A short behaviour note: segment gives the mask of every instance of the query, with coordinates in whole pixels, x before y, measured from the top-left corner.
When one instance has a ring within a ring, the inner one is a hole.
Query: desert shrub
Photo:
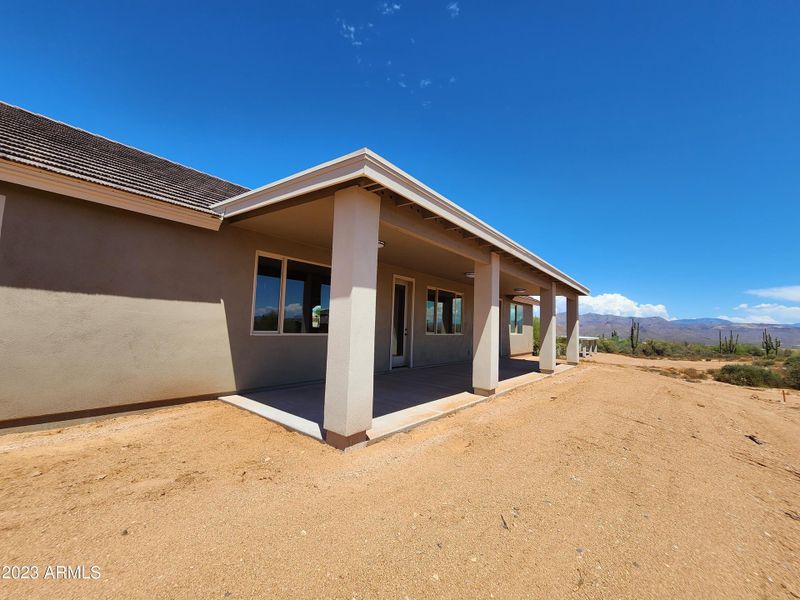
[[[630,345],[628,341],[617,338],[611,338],[601,337],[598,341],[598,351],[602,352],[619,354],[620,353],[630,353]]]
[[[753,361],[753,365],[765,367],[770,366],[774,366],[776,358],[761,358]]]
[[[759,387],[780,387],[782,383],[781,377],[773,371],[766,368],[753,365],[738,365],[725,365],[720,370],[715,373],[714,378],[718,381],[735,385]]]
[[[687,381],[699,381],[707,378],[708,375],[707,372],[698,370],[693,368],[686,368],[679,371]]]
[[[646,356],[667,356],[672,355],[672,350],[673,350],[668,342],[656,340],[647,339],[640,347],[642,353]]]
[[[638,346],[635,354],[650,357],[666,357],[696,359],[722,358],[732,356],[719,353],[718,345],[708,345],[700,343],[674,342],[662,340],[647,339]],[[620,354],[631,354],[630,344],[628,338],[610,337],[601,337],[598,341],[598,350],[602,352]],[[764,357],[764,350],[755,344],[739,343],[737,349],[736,356]]]
[[[784,381],[785,385],[796,389],[800,389],[800,355],[795,355],[786,359],[783,364],[784,370]]]
[[[765,355],[765,352],[763,348],[755,344],[744,343],[740,343],[737,349],[737,355],[748,356],[760,357]]]

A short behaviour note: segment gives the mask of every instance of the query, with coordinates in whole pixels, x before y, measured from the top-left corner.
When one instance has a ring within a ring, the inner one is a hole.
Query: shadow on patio
[[[407,369],[398,369],[374,375],[373,428],[367,433],[371,442],[486,399],[471,392],[471,362],[430,367]],[[240,395],[228,396],[219,399],[321,440],[324,409],[324,381],[296,386],[266,389]],[[538,372],[539,364],[536,356],[501,357],[497,393],[503,393],[518,386],[549,376]],[[556,373],[570,367],[566,365],[558,365]]]

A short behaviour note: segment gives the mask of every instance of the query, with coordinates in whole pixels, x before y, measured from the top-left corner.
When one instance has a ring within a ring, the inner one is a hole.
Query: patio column
[[[485,396],[493,395],[497,387],[499,376],[500,326],[499,303],[499,275],[500,269],[499,254],[491,253],[489,263],[475,263],[473,323],[473,387],[474,393]]]
[[[579,339],[579,296],[566,297],[566,315],[567,337],[567,362],[572,365],[577,365],[579,361],[580,348]]]
[[[324,414],[325,441],[341,450],[367,441],[366,432],[372,424],[374,369],[374,340],[375,336],[378,233],[380,210],[380,197],[357,187],[351,187],[335,192],[334,203],[330,303]]]
[[[540,372],[545,373],[554,373],[556,365],[556,286],[554,281],[549,288],[540,288],[540,329],[541,347],[539,355],[539,364]]]

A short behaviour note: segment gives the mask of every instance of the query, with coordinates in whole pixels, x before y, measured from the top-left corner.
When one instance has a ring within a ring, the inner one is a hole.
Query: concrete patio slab
[[[396,433],[408,430],[421,424],[508,392],[518,387],[556,375],[573,367],[560,363],[553,374],[538,373],[538,362],[535,356],[520,356],[500,359],[500,380],[495,395],[481,396],[471,392],[471,363],[462,363],[411,369],[399,369],[375,375],[372,428],[366,433],[370,444]],[[295,386],[267,389],[240,395],[224,396],[221,400],[321,441],[325,390],[324,381]]]
[[[254,399],[245,396],[237,395],[232,395],[218,398],[221,400],[294,430],[319,440],[323,441],[322,431],[319,424],[286,411],[280,410],[274,407]]]

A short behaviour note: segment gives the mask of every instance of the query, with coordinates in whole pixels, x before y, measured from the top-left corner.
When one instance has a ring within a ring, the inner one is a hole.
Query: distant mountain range
[[[763,331],[767,329],[772,336],[780,338],[783,347],[800,346],[800,324],[786,325],[779,325],[748,323],[735,323],[722,319],[710,318],[667,320],[660,317],[635,318],[640,324],[640,340],[657,339],[669,341],[714,344],[718,343],[720,330],[724,336],[733,331],[734,338],[738,333],[740,342],[757,344],[761,344]],[[580,315],[580,335],[611,337],[614,330],[623,338],[630,334],[631,317],[627,317],[589,313]],[[557,317],[559,336],[565,333],[566,313],[559,313]]]

